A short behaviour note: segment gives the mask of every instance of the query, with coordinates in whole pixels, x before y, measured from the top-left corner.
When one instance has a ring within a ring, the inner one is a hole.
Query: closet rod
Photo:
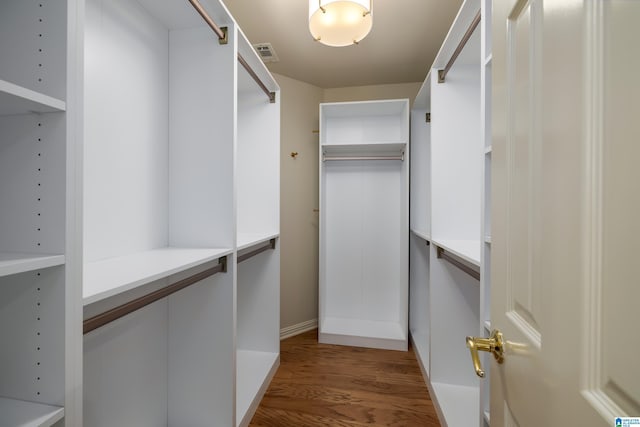
[[[404,161],[404,153],[400,156],[344,156],[346,157],[323,156],[323,161],[338,161],[361,160],[399,160]]]
[[[183,289],[217,273],[227,271],[227,258],[226,256],[219,259],[217,265],[213,267],[162,288],[106,311],[83,321],[83,334],[86,334],[120,318]]]
[[[264,244],[256,249],[244,254],[238,256],[237,263],[240,263],[261,253],[270,249],[276,249],[276,239],[274,238]]]
[[[443,70],[438,70],[438,83],[444,83],[447,74],[471,37],[474,31],[480,22],[481,20],[481,13],[479,10],[453,53],[450,59]]]
[[[238,52],[238,61],[245,69],[248,73],[258,85],[265,93],[269,97],[270,103],[275,103],[275,99],[276,95],[275,92],[271,92],[261,80],[251,67],[242,56]]]
[[[480,272],[472,268],[460,261],[454,256],[449,254],[445,249],[441,247],[437,247],[437,258],[446,260],[447,261],[461,270],[471,276],[477,280],[480,280]]]
[[[204,8],[198,0],[188,0],[192,5],[218,37],[220,44],[228,44],[228,38],[227,27],[219,27],[208,14]]]

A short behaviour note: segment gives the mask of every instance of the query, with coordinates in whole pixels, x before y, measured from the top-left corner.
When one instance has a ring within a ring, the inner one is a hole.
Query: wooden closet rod
[[[404,161],[404,154],[400,156],[346,156],[336,157],[332,156],[326,157],[328,156],[323,156],[323,161],[338,161],[361,160],[397,160]]]
[[[438,70],[438,83],[444,83],[447,74],[471,37],[474,31],[480,22],[481,20],[481,13],[482,12],[478,11],[472,22],[458,45],[452,55],[450,59],[443,70]]]
[[[480,272],[470,267],[464,263],[458,260],[458,258],[454,256],[449,254],[444,248],[437,246],[437,258],[446,260],[447,261],[461,270],[471,276],[477,280],[480,280]]]
[[[219,263],[215,266],[174,283],[128,302],[106,311],[83,321],[83,335],[92,331],[157,301],[183,289],[217,273],[227,271],[227,256],[218,259]]]
[[[271,103],[275,103],[275,99],[276,95],[275,92],[271,92],[261,80],[258,76],[242,56],[238,52],[238,61],[245,69],[248,73],[258,85],[265,93],[268,97]]]
[[[271,239],[263,245],[247,253],[238,256],[237,263],[240,263],[261,253],[270,249],[276,249],[276,238]]]

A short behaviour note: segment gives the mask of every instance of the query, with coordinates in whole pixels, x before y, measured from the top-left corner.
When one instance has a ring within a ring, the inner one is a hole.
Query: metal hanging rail
[[[464,272],[477,280],[480,280],[480,272],[472,268],[466,264],[462,262],[456,257],[448,253],[444,248],[437,246],[437,258],[446,260],[447,261],[458,268]]]
[[[323,155],[323,161],[339,161],[362,160],[397,160],[404,161],[404,153],[399,156],[329,156]]]
[[[83,335],[92,331],[142,308],[200,281],[217,273],[227,271],[227,256],[218,259],[219,263],[213,267],[152,292],[99,314],[83,321]]]
[[[453,53],[450,59],[443,70],[438,70],[438,83],[444,83],[447,74],[452,67],[458,57],[471,37],[474,31],[480,22],[481,20],[481,13],[479,10]]]
[[[248,73],[258,85],[265,93],[269,97],[270,103],[275,103],[276,96],[275,92],[271,92],[261,80],[258,76],[242,56],[238,52],[238,61],[245,69]]]
[[[263,245],[251,251],[241,255],[238,255],[237,262],[238,264],[263,252],[272,249],[276,249],[276,238],[271,239]]]
[[[228,44],[228,27],[219,27],[208,14],[204,8],[198,0],[188,0],[194,8],[218,37],[220,44]],[[275,103],[276,93],[270,91],[242,56],[238,53],[238,61],[247,71],[251,77],[255,80],[258,85],[265,93],[269,97],[270,103]]]

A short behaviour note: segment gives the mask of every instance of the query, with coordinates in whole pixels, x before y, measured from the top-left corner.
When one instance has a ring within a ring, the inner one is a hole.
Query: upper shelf
[[[237,238],[237,250],[240,251],[251,247],[271,240],[271,239],[279,237],[279,233],[276,232],[272,233],[238,233]]]
[[[167,247],[89,263],[85,264],[84,271],[83,302],[85,306],[108,298],[113,296],[214,260],[232,253],[232,249],[220,248],[199,248],[195,249]]]
[[[481,256],[481,245],[479,240],[433,240],[433,244],[470,263],[480,268]]]
[[[34,254],[14,253],[0,252],[0,277],[56,266],[61,265],[65,263],[65,256],[60,254]]]
[[[41,113],[65,111],[67,105],[64,101],[54,98],[11,83],[4,80],[0,80],[0,115],[8,115],[34,113]]]
[[[430,242],[431,240],[431,236],[430,236],[425,232],[419,230],[413,229],[411,229],[411,232],[415,235],[419,237],[427,242]]]

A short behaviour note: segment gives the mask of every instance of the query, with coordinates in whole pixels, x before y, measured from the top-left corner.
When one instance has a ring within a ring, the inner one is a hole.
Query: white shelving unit
[[[106,313],[133,304],[142,307],[84,334],[84,425],[99,426],[126,425],[202,425],[214,420],[216,425],[247,425],[279,362],[279,247],[265,251],[245,260],[245,255],[279,237],[279,88],[221,1],[202,0],[204,11],[226,32],[228,42],[224,45],[189,2],[169,0],[86,0],[85,14],[80,21],[84,42],[84,162],[83,279],[84,313],[87,324]],[[189,286],[147,304],[139,301],[186,281]],[[273,95],[268,98],[239,61],[240,56]]]
[[[403,350],[408,348],[408,248],[409,110],[408,99],[364,102],[328,103],[320,104],[320,267],[319,340],[325,343]]]
[[[75,425],[77,418],[75,389],[79,380],[80,337],[74,333],[79,325],[80,289],[74,273],[77,261],[72,244],[76,237],[73,223],[76,213],[74,202],[76,196],[73,178],[76,166],[75,141],[72,130],[78,112],[68,108],[67,100],[75,97],[71,67],[75,53],[75,39],[66,22],[74,19],[75,1],[55,0],[44,2],[9,0],[0,4],[0,299],[0,379],[0,426],[50,426],[65,418],[66,425]]]
[[[417,97],[412,112],[412,179],[411,310],[411,337],[437,409],[442,424],[451,426],[468,425],[489,426],[484,414],[487,410],[488,380],[480,382],[473,369],[465,337],[471,335],[487,335],[489,305],[490,249],[490,175],[491,141],[485,136],[490,134],[485,125],[490,119],[490,68],[491,64],[489,27],[491,22],[488,0],[465,0]],[[442,81],[441,74],[467,33],[469,37]],[[480,12],[480,24],[468,32]],[[427,124],[427,113],[432,114],[432,120]],[[418,155],[421,149],[429,153]]]
[[[280,183],[280,109],[278,95],[273,104],[245,69],[238,64],[237,105],[237,228],[236,247],[238,252],[237,279],[236,426],[244,427],[249,424],[269,384],[279,365],[280,298],[279,199]],[[279,88],[245,37],[238,38],[238,52],[252,67],[271,92],[278,92]],[[266,245],[267,250],[257,252]]]

